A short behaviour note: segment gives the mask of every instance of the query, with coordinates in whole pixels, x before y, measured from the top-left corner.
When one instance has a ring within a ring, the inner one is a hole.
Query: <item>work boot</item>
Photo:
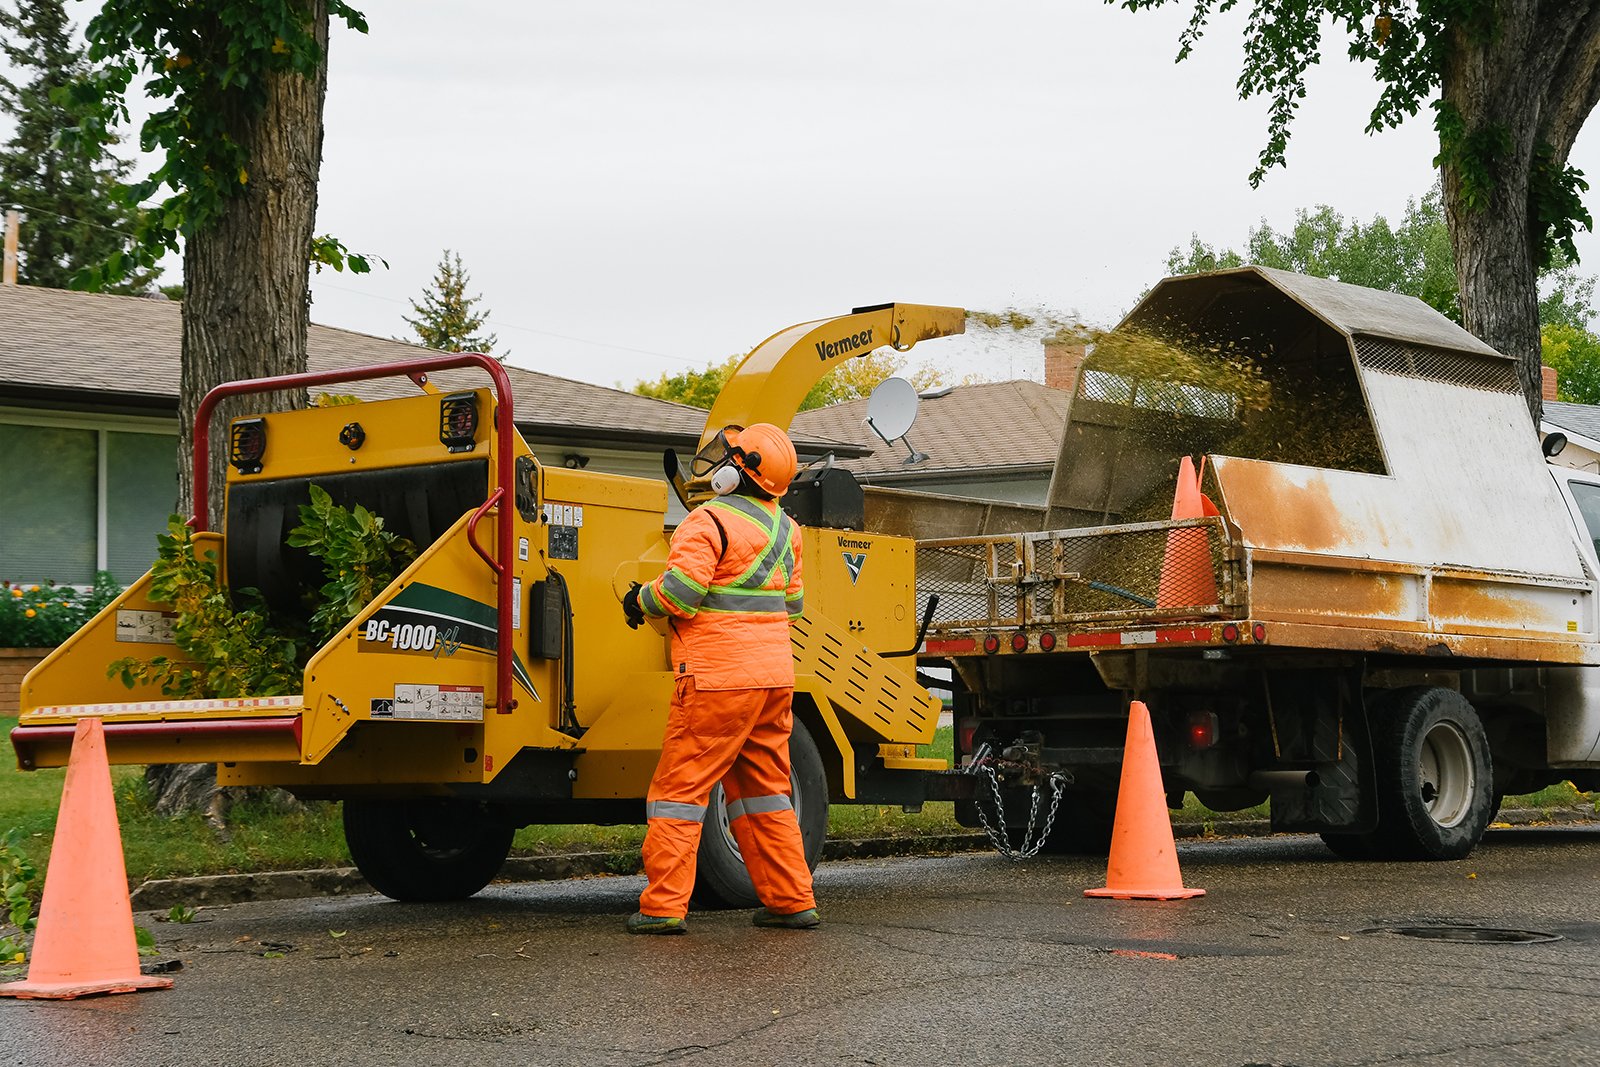
[[[810,929],[820,926],[820,918],[817,908],[811,908],[788,914],[775,913],[763,907],[757,910],[752,917],[753,924],[760,927],[791,929]]]
[[[687,933],[688,929],[686,919],[679,917],[665,917],[651,916],[637,912],[626,921],[627,933],[649,935],[678,934]]]

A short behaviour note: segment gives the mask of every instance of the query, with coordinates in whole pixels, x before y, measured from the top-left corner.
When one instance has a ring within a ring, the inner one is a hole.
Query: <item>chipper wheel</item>
[[[482,889],[502,867],[511,847],[514,829],[473,802],[433,799],[409,800],[346,800],[343,805],[343,821],[347,845],[357,867],[377,891],[397,901],[441,901],[465,899]]]
[[[703,828],[699,850],[693,901],[698,907],[754,908],[759,902],[729,824],[723,791],[720,785],[713,790]],[[790,742],[792,796],[808,865],[814,870],[820,860],[828,823],[828,786],[821,756],[806,727],[796,718]]]

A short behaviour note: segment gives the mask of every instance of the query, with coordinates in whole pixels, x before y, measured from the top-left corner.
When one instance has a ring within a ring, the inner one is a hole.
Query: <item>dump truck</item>
[[[1149,706],[1170,804],[1192,791],[1205,806],[1226,813],[1268,802],[1275,830],[1317,832],[1340,857],[1450,859],[1469,853],[1505,797],[1569,779],[1583,789],[1600,789],[1600,661],[1596,618],[1600,477],[1549,465],[1510,360],[1414,298],[1255,266],[1161,281],[1090,354],[1072,397],[1046,506],[1031,529],[920,538],[916,551],[921,600],[939,597],[921,661],[953,673],[957,761],[993,781],[995,801],[958,804],[961,821],[1021,824],[1042,798],[1061,805],[1050,850],[1103,849],[1109,837],[1130,700]]]
[[[112,763],[216,762],[221,786],[278,786],[302,798],[341,801],[345,836],[357,867],[377,890],[397,900],[461,899],[480,890],[503,865],[517,827],[544,823],[644,824],[644,798],[658,758],[674,682],[665,628],[629,629],[618,601],[630,585],[658,574],[668,553],[668,491],[691,506],[712,496],[707,479],[722,428],[768,422],[786,428],[810,387],[852,356],[963,332],[962,309],[887,303],[796,325],[762,342],[739,364],[709,413],[699,455],[686,473],[670,453],[659,481],[541,465],[516,429],[509,377],[495,360],[472,353],[228,383],[208,393],[195,415],[193,552],[216,561],[229,597],[255,596],[279,617],[301,617],[325,576],[289,535],[315,490],[337,507],[364,510],[420,549],[418,556],[310,656],[295,692],[179,697],[136,674],[131,691],[111,663],[176,656],[174,606],[155,599],[149,572],[26,676],[12,742],[22,769],[64,766],[78,719],[100,718]],[[862,493],[847,470],[825,461],[800,472],[783,503],[803,528],[805,613],[792,627],[796,675],[793,794],[809,863],[819,860],[830,803],[878,803],[885,780],[947,766],[917,751],[932,740],[942,707],[916,679],[918,634],[911,539],[862,531]],[[409,377],[415,395],[241,416],[226,426],[223,529],[208,531],[209,427],[221,402],[276,390],[321,389]],[[695,895],[704,903],[755,904],[718,788],[702,839]]]

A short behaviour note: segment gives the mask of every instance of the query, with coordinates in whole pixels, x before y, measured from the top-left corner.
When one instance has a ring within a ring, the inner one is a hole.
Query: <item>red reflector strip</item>
[[[1156,643],[1162,643],[1209,642],[1214,640],[1214,631],[1209,627],[1196,627],[1192,628],[1161,630],[1156,631]]]
[[[302,721],[300,716],[281,718],[259,718],[228,720],[187,720],[139,723],[106,722],[102,728],[107,741],[120,740],[206,738],[222,738],[251,736],[292,738],[296,745],[301,743]],[[50,742],[71,744],[77,724],[51,724],[47,725],[20,725],[11,731],[12,744]]]
[[[1093,633],[1068,635],[1066,639],[1067,647],[1107,648],[1128,645],[1211,642],[1215,640],[1214,630],[1210,627],[1194,627],[1189,628],[1142,631]]]
[[[955,653],[973,651],[976,647],[976,638],[956,638],[954,639],[928,639],[925,643],[924,650],[925,654],[948,653]]]

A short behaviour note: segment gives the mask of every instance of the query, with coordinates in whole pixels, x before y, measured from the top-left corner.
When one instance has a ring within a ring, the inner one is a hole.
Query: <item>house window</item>
[[[67,418],[0,412],[0,577],[25,582],[52,580],[64,584],[88,584],[97,570],[108,570],[124,586],[148,570],[156,555],[155,535],[163,530],[177,500],[176,430],[169,421],[159,420]]]

